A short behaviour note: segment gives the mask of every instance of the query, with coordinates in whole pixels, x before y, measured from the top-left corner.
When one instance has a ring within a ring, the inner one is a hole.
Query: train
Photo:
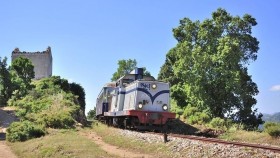
[[[168,121],[175,119],[176,115],[175,113],[170,112],[170,87],[169,83],[158,81],[153,77],[144,75],[143,68],[135,68],[134,70],[118,79],[117,81],[106,83],[102,88],[97,98],[96,103],[96,119],[103,121],[108,125],[126,128],[131,128],[141,130],[161,130],[166,129],[166,125]]]

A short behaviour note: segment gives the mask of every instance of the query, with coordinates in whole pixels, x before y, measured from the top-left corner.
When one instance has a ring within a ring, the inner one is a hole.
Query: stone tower
[[[24,51],[22,52],[17,48],[16,47],[12,53],[12,61],[21,56],[26,58],[30,59],[33,65],[34,65],[35,79],[39,79],[52,76],[52,58],[51,47],[49,47],[45,50],[47,51],[37,52],[26,52]]]

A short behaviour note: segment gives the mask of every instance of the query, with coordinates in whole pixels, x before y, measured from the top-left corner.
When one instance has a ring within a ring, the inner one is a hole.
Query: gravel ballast
[[[269,150],[257,149],[246,147],[240,147],[233,145],[228,145],[216,143],[203,142],[203,141],[185,139],[168,136],[168,141],[165,145],[167,146],[169,150],[168,152],[170,157],[210,157],[228,158],[230,157],[247,158],[251,157],[274,158],[280,158],[280,153],[275,153]],[[158,135],[147,133],[143,133],[134,131],[124,130],[119,129],[121,135],[127,137],[148,143],[163,144],[164,138],[163,140],[163,135]]]

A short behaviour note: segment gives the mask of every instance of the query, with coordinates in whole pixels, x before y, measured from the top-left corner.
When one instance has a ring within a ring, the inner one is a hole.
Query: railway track
[[[248,147],[260,149],[269,150],[278,153],[280,153],[280,147],[275,147],[262,145],[249,143],[245,143],[232,141],[227,141],[219,139],[214,138],[210,138],[195,136],[187,135],[173,134],[169,134],[167,135],[163,135],[164,139],[167,139],[168,136],[179,138],[194,140],[197,140],[212,143],[217,143],[230,145],[234,145],[242,147]],[[158,133],[157,133],[155,134],[160,134]]]
[[[247,143],[232,141],[227,141],[215,138],[209,138],[198,136],[191,135],[175,134],[169,133],[171,134],[166,134],[155,132],[143,131],[140,133],[146,133],[158,135],[163,136],[164,143],[165,142],[167,142],[167,138],[170,136],[173,137],[186,139],[193,140],[197,140],[210,143],[216,143],[229,145],[233,145],[241,147],[248,147],[258,149],[268,150],[276,153],[280,153],[280,147],[276,147],[263,145],[257,144]]]

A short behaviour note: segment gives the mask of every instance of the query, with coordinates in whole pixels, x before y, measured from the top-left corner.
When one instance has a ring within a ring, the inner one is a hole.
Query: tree
[[[114,73],[112,78],[110,79],[113,81],[115,81],[121,77],[125,75],[130,73],[131,71],[135,69],[137,65],[137,61],[135,59],[131,60],[133,59],[127,59],[129,60],[122,59],[124,60],[119,60],[118,62],[118,66],[119,66],[117,70],[118,71]],[[151,76],[150,72],[147,71],[145,67],[143,67],[144,75]]]
[[[29,90],[32,88],[31,81],[34,77],[35,76],[34,67],[32,63],[29,59],[23,57],[19,57],[14,60],[13,61],[11,65],[11,71],[12,81],[14,85],[14,89],[16,90],[16,97],[20,97],[26,95],[28,90]]]
[[[96,107],[93,108],[95,109],[90,110],[87,114],[87,119],[89,120],[93,120],[95,118],[96,114]]]
[[[85,108],[86,104],[85,99],[85,94],[86,96],[84,89],[81,85],[74,82],[69,84],[70,88],[70,90],[72,93],[73,94],[77,96],[78,96],[79,106],[80,104],[81,109],[83,112],[84,114],[85,112]]]
[[[7,60],[6,56],[2,61],[0,56],[0,105],[6,105],[7,103],[7,102],[11,96],[13,91],[12,86],[11,77],[9,71],[7,67]]]
[[[194,22],[187,18],[182,19],[178,27],[173,29],[173,35],[178,42],[176,46],[169,51],[166,56],[166,60],[160,71],[158,78],[166,81],[171,82],[172,97],[176,100],[178,105],[182,107],[189,106],[196,106],[202,111],[207,109],[212,117],[229,117],[238,122],[242,122],[249,128],[253,128],[257,127],[259,123],[262,123],[261,114],[257,114],[257,109],[252,109],[257,102],[254,96],[258,94],[258,90],[257,86],[252,80],[250,75],[248,75],[247,66],[253,61],[257,60],[258,40],[250,34],[253,26],[257,25],[256,19],[246,13],[241,19],[239,16],[233,17],[223,9],[219,9],[212,13],[212,18],[204,20],[203,22],[195,21]]]

